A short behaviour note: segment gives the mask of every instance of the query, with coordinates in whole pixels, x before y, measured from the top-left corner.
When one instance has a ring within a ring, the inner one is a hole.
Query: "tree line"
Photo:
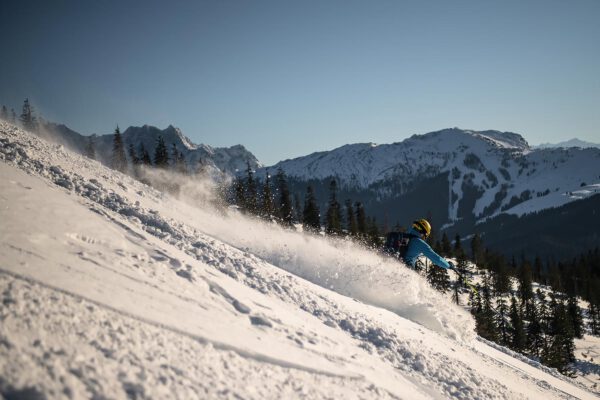
[[[10,123],[15,124],[19,123],[23,128],[31,132],[37,132],[39,128],[39,121],[35,111],[33,107],[30,103],[28,99],[25,99],[22,108],[22,112],[17,119],[16,111],[11,107],[10,113],[6,106],[2,105],[0,112],[0,119]]]
[[[232,190],[233,194],[228,200],[244,213],[280,223],[285,226],[302,225],[304,231],[338,237],[350,238],[370,247],[379,248],[383,244],[376,218],[368,216],[362,203],[358,201],[354,202],[350,199],[346,199],[342,205],[338,199],[338,189],[336,179],[331,179],[329,187],[329,197],[324,215],[323,214],[313,187],[306,185],[306,191],[302,199],[299,193],[292,194],[289,188],[286,174],[280,167],[273,178],[266,169],[263,181],[257,178],[249,163],[247,163],[246,173],[237,177],[234,182]]]

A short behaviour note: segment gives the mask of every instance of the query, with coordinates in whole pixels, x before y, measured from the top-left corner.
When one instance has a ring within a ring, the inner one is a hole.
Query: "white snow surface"
[[[471,315],[431,288],[420,276],[393,260],[382,258],[345,241],[333,241],[287,230],[214,207],[209,182],[185,180],[179,197],[166,195],[84,157],[48,143],[13,126],[0,121],[0,394],[5,397],[38,398],[357,398],[432,399],[595,398],[594,394],[557,372],[476,339]]]

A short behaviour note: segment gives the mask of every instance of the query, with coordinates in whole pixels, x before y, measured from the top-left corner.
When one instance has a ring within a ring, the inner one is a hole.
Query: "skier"
[[[426,219],[420,219],[414,221],[410,230],[406,233],[401,233],[395,232],[388,235],[388,240],[386,246],[389,249],[394,249],[396,254],[408,265],[414,267],[420,255],[422,255],[428,258],[437,266],[447,269],[454,269],[454,265],[436,253],[425,241],[431,232],[431,225]]]

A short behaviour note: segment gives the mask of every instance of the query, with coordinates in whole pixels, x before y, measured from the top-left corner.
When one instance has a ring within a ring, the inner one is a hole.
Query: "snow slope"
[[[146,398],[420,398],[594,398],[593,394],[556,372],[516,358],[475,338],[471,316],[428,287],[421,277],[392,260],[383,259],[342,241],[328,241],[245,219],[234,212],[213,208],[206,182],[186,182],[179,200],[4,123],[0,125],[0,328],[0,392],[3,396]]]

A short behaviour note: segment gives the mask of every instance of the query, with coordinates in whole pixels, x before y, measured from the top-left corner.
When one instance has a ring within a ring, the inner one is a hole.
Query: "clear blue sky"
[[[82,133],[110,133],[116,126],[149,124],[163,127],[173,123],[194,141],[221,147],[242,143],[266,164],[354,142],[394,143],[414,134],[451,127],[506,130],[521,133],[530,143],[555,142],[575,137],[600,142],[600,0],[551,1],[361,1],[163,1],[1,1],[0,10],[0,103],[18,109],[27,96],[47,119],[62,122]]]

